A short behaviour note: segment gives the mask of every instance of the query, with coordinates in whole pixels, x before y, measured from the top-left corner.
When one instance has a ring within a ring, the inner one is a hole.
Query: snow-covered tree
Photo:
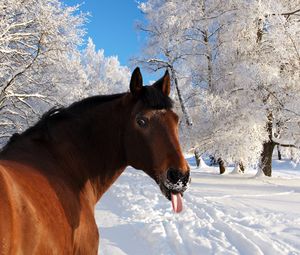
[[[227,91],[233,90],[238,98],[240,94],[249,96],[247,106],[253,110],[252,116],[264,116],[263,123],[261,117],[257,118],[259,125],[263,124],[266,134],[262,141],[263,145],[260,160],[259,168],[265,175],[270,176],[272,171],[271,164],[273,150],[275,145],[279,145],[291,147],[299,147],[299,121],[300,105],[299,100],[300,60],[299,56],[300,44],[300,25],[299,20],[300,8],[300,0],[286,1],[268,0],[270,1],[244,1],[238,5],[234,20],[225,32],[227,39],[223,45],[223,52],[229,48],[233,49],[232,54],[223,57],[223,63],[224,70],[229,68],[232,74],[224,84]]]
[[[148,23],[144,30],[148,33],[147,58],[143,61],[155,70],[162,67],[175,67],[176,73],[185,78],[185,82],[181,88],[184,94],[184,103],[193,117],[194,127],[188,130],[187,135],[190,146],[199,146],[202,151],[207,151],[230,162],[253,164],[260,158],[260,169],[267,175],[271,175],[271,159],[273,148],[277,144],[284,146],[298,147],[299,121],[299,106],[296,99],[299,95],[299,5],[299,0],[289,1],[270,0],[266,1],[227,1],[205,0],[200,1],[192,0],[185,1],[169,0],[149,0],[141,4],[142,9],[147,15]]]
[[[299,106],[297,98],[299,97],[299,36],[300,32],[299,19],[296,15],[299,11],[299,1],[273,1],[234,1],[226,3],[234,11],[228,16],[223,15],[219,18],[228,20],[220,35],[221,43],[214,63],[217,73],[222,74],[222,78],[215,85],[219,96],[231,105],[236,105],[236,110],[228,116],[228,110],[222,113],[223,117],[216,118],[217,122],[210,130],[219,129],[223,119],[232,120],[233,126],[226,121],[230,128],[224,128],[221,137],[225,137],[238,127],[238,129],[226,145],[226,140],[219,143],[217,139],[212,139],[220,149],[221,154],[227,154],[223,157],[228,158],[227,147],[232,155],[240,156],[243,161],[247,155],[253,160],[262,147],[259,168],[265,175],[271,176],[271,165],[272,153],[275,145],[279,144],[283,146],[298,147],[299,122]],[[204,108],[203,114],[209,112]],[[216,130],[211,133],[216,135]],[[256,129],[251,131],[252,127]]]
[[[225,112],[226,107],[221,107],[210,108],[211,104],[204,99],[214,97],[219,100],[221,106],[225,101],[227,106],[228,104],[224,91],[219,88],[219,84],[222,82],[223,76],[228,75],[227,70],[220,72],[217,60],[221,54],[220,49],[223,42],[221,36],[223,30],[231,21],[232,14],[237,9],[233,3],[229,5],[223,1],[211,1],[207,0],[199,1],[192,0],[186,1],[173,0],[169,1],[150,0],[139,5],[146,15],[148,22],[146,27],[141,28],[148,33],[148,42],[145,47],[146,57],[143,61],[146,65],[154,70],[167,67],[175,71],[176,78],[180,81],[180,95],[179,100],[182,105],[189,108],[188,110],[183,109],[184,114],[190,112],[193,118],[188,115],[184,119],[193,119],[194,125],[184,134],[185,140],[189,140],[189,146],[201,147],[202,152],[208,151],[217,157],[223,156],[231,159],[229,155],[239,155],[235,151],[240,152],[240,148],[231,146],[237,143],[238,138],[231,130],[238,124],[234,121],[238,119],[239,112],[232,116],[230,122],[226,116]],[[231,103],[231,107],[239,110],[238,105]],[[219,139],[215,139],[217,130]],[[232,109],[229,114],[235,113]],[[257,154],[252,157],[257,159]],[[236,162],[242,159],[235,159]],[[249,157],[247,153],[247,163]]]
[[[84,79],[78,71],[80,62],[75,60],[75,56],[77,53],[77,47],[82,41],[82,37],[84,33],[82,26],[84,22],[84,16],[80,14],[76,14],[77,7],[67,7],[57,0],[30,0],[22,1],[14,0],[8,1],[0,0],[0,33],[1,35],[0,44],[0,135],[2,139],[11,135],[12,132],[17,132],[22,130],[36,119],[39,114],[47,108],[62,100],[63,96],[59,97],[58,91],[63,87],[68,87],[69,91],[74,91],[73,87]]]
[[[81,62],[85,73],[87,77],[88,83],[86,87],[86,95],[105,94],[119,93],[122,92],[127,91],[130,77],[130,70],[125,66],[121,66],[116,56],[105,57],[103,49],[96,51],[95,46],[91,38],[89,38],[86,49],[82,52]]]
[[[188,10],[184,9],[181,10],[181,16],[177,16],[179,9],[179,4],[182,1],[170,1],[150,0],[139,5],[140,10],[144,13],[147,19],[147,24],[140,24],[139,29],[147,33],[148,39],[144,49],[144,57],[134,60],[152,71],[156,71],[162,69],[169,69],[171,74],[172,82],[175,88],[180,107],[183,113],[184,121],[188,126],[192,126],[192,120],[185,104],[184,97],[182,93],[182,84],[186,82],[184,70],[180,68],[182,62],[186,56],[184,42],[185,44],[184,34],[185,30],[189,25],[185,23],[186,19],[186,15],[189,15]],[[182,4],[180,6],[183,8],[186,6]]]

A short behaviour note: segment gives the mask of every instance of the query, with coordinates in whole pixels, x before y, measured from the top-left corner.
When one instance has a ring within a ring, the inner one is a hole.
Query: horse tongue
[[[173,210],[175,213],[179,213],[181,212],[183,207],[182,204],[183,204],[182,202],[182,198],[180,194],[179,193],[175,194],[171,193],[171,198]]]

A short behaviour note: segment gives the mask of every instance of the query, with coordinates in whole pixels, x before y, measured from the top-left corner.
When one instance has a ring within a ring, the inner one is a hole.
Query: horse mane
[[[79,114],[92,107],[98,105],[120,98],[127,93],[121,93],[119,94],[105,95],[101,95],[89,97],[74,103],[67,107],[55,107],[44,113],[37,123],[30,127],[22,133],[16,133],[12,135],[7,143],[0,152],[5,151],[8,147],[23,137],[27,136],[36,132],[43,135],[38,138],[47,139],[51,139],[49,130],[51,126],[60,121],[66,120],[75,117]],[[170,109],[173,107],[173,103],[172,99],[165,95],[159,90],[152,86],[143,86],[141,93],[138,98],[147,108],[154,109]]]

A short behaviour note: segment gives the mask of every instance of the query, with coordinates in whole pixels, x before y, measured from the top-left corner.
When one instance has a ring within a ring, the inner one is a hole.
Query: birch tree
[[[183,36],[186,27],[187,29],[189,24],[184,25],[188,14],[187,10],[181,12],[181,21],[178,20],[179,16],[177,17],[180,1],[168,1],[150,0],[139,5],[140,10],[144,13],[147,19],[147,25],[139,25],[139,29],[147,33],[148,38],[147,43],[144,48],[144,57],[141,59],[137,59],[136,62],[140,63],[150,70],[155,72],[161,69],[169,69],[171,76],[177,95],[180,106],[185,122],[188,126],[192,126],[192,120],[186,106],[180,82],[185,83],[184,71],[180,67],[187,53],[184,52],[185,48],[185,40]],[[180,4],[181,8],[185,8],[185,5]]]

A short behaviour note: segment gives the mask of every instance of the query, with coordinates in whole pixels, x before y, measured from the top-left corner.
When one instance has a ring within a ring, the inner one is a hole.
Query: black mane
[[[50,126],[54,124],[59,121],[74,117],[79,113],[91,107],[108,102],[112,101],[121,97],[127,93],[119,93],[121,94],[105,95],[93,96],[74,103],[67,107],[55,107],[46,112],[40,119],[37,123],[20,134],[16,133],[12,135],[12,136],[2,150],[3,152],[7,147],[21,138],[32,133],[36,131],[41,131],[38,133],[43,133],[44,138],[48,138],[49,130]],[[137,100],[142,101],[144,105],[148,108],[153,109],[171,109],[173,106],[173,101],[169,97],[164,95],[161,91],[152,86],[144,86]]]

